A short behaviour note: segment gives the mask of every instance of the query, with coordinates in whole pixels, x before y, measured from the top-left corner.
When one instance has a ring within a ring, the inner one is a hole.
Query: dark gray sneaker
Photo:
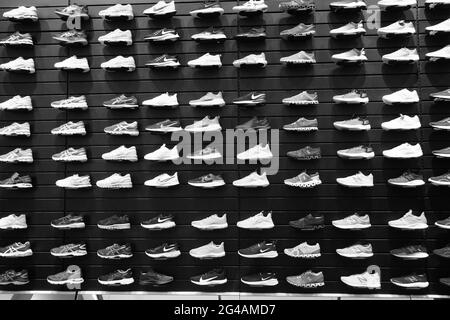
[[[290,284],[298,287],[307,288],[314,288],[324,286],[324,277],[322,272],[315,273],[310,270],[307,271],[299,275],[291,276],[286,277],[286,281]]]
[[[446,229],[450,229],[450,217],[447,218],[442,220],[440,220],[436,221],[435,224],[437,226],[440,228]]]
[[[220,175],[215,175],[210,173],[210,174],[205,175],[194,179],[189,180],[188,183],[189,185],[202,188],[214,188],[219,187],[225,185],[225,183],[223,179]]]
[[[269,121],[265,118],[258,119],[257,117],[253,117],[248,121],[235,127],[235,130],[245,130],[243,131],[250,130],[266,130],[271,128]]]
[[[156,272],[151,267],[149,270],[145,271],[141,271],[141,272],[139,276],[139,284],[142,285],[148,285],[157,286],[167,284],[173,281],[175,279],[171,276],[170,276]]]
[[[314,148],[315,147],[306,146],[306,147],[293,151],[288,151],[287,154],[288,157],[298,160],[305,160],[320,159],[321,157],[321,149],[320,147]]]
[[[313,24],[309,25],[303,24],[305,23],[300,23],[300,24],[290,29],[287,29],[280,32],[280,36],[286,38],[291,39],[304,38],[313,36],[316,33],[315,28]]]
[[[416,187],[423,186],[425,183],[424,179],[423,181],[423,176],[410,171],[405,171],[401,176],[394,178],[388,179],[388,183],[395,186],[398,186],[406,188],[409,187]]]
[[[146,126],[144,130],[149,131],[157,133],[164,133],[162,134],[170,133],[183,130],[182,129],[180,123],[178,120],[173,120],[168,119],[161,121],[151,125]]]
[[[240,33],[235,36],[236,40],[243,40],[247,41],[252,40],[263,40],[267,37],[264,27],[254,27],[245,32]]]
[[[317,119],[307,119],[302,117],[292,123],[284,125],[283,129],[287,131],[317,131],[318,129],[318,123]]]
[[[137,98],[133,96],[127,97],[127,96],[123,94],[119,96],[106,101],[103,104],[105,107],[113,109],[134,109],[139,107],[138,103]]]

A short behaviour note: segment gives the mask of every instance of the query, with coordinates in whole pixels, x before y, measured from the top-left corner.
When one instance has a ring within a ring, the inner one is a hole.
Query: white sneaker
[[[89,175],[81,176],[77,174],[56,181],[56,186],[63,188],[70,189],[74,189],[89,188],[92,186],[91,184]]]
[[[221,107],[225,105],[225,102],[223,98],[222,92],[217,92],[219,93],[215,94],[213,92],[209,92],[202,96],[201,98],[189,101],[189,105],[196,107],[205,107],[214,106]]]
[[[387,158],[408,159],[421,157],[423,154],[422,149],[419,143],[415,144],[417,145],[412,145],[408,143],[404,143],[400,145],[391,149],[385,150],[383,150],[383,156]]]
[[[83,121],[75,122],[70,121],[66,123],[51,130],[51,134],[56,135],[86,135],[86,130]]]
[[[144,185],[151,187],[162,188],[166,188],[178,185],[180,184],[178,178],[178,173],[176,172],[172,175],[170,175],[166,173],[161,174],[152,179],[148,180],[144,182]]]
[[[414,63],[419,61],[420,59],[416,49],[414,49],[402,48],[392,53],[383,55],[382,57],[382,61],[387,64],[409,63]]]
[[[54,66],[56,69],[68,71],[72,71],[81,72],[85,73],[90,71],[90,66],[89,68],[88,60],[85,58],[79,58],[75,55],[71,57],[64,60],[60,62],[55,63]]]
[[[265,3],[264,0],[250,0],[240,5],[237,5],[232,8],[233,11],[238,13],[243,12],[255,12],[259,11],[263,12],[267,11],[268,7]]]
[[[176,14],[175,1],[166,2],[163,0],[159,0],[156,4],[149,8],[143,11],[143,15],[144,14],[151,17],[156,17],[160,16],[171,15],[171,16]]]
[[[428,31],[430,35],[435,35],[442,32],[443,33],[449,33],[450,31],[450,18],[448,18],[448,19],[440,23],[431,26],[425,27],[426,31]]]
[[[235,67],[239,68],[243,66],[253,66],[266,67],[267,63],[267,61],[264,53],[260,53],[262,54],[251,54],[244,57],[240,59],[234,60],[233,65]]]
[[[227,214],[223,214],[220,218],[217,214],[213,214],[213,215],[207,217],[203,219],[194,221],[191,222],[191,226],[201,230],[217,230],[224,229],[228,228],[227,218]]]
[[[52,155],[52,160],[56,161],[67,162],[85,162],[88,160],[85,148],[81,148],[77,149],[71,147],[58,153]]]
[[[357,63],[362,63],[366,61],[368,61],[364,48],[360,49],[362,50],[354,49],[341,53],[332,55],[332,59],[335,63],[339,64],[346,63],[356,64]]]
[[[436,61],[440,59],[450,59],[450,45],[448,45],[443,48],[436,51],[430,52],[426,54],[426,57],[432,61]]]
[[[214,118],[210,119],[209,116],[205,116],[204,118],[198,121],[195,121],[193,124],[186,126],[184,130],[190,132],[205,132],[220,131],[223,129],[222,128],[219,122],[219,115]]]
[[[272,212],[267,212],[261,211],[261,212],[255,215],[243,220],[237,222],[237,226],[238,228],[254,230],[261,230],[270,229],[274,228],[274,224],[272,218]]]
[[[213,55],[207,53],[202,56],[196,59],[191,60],[187,63],[189,67],[194,67],[192,68],[201,67],[219,67],[219,69],[222,65],[221,60],[221,54]]]
[[[7,126],[3,127],[0,128],[0,136],[25,136],[29,137],[31,135],[30,130],[30,126],[28,122],[20,123],[15,122]]]
[[[128,148],[123,145],[109,152],[103,153],[101,157],[105,160],[114,161],[128,161],[135,162],[138,160],[136,148],[135,146],[132,146]]]
[[[167,148],[165,143],[160,148],[156,150],[145,155],[144,158],[145,160],[158,161],[168,161],[175,160],[179,158],[179,153],[177,145],[176,145],[171,149]]]
[[[380,37],[387,38],[397,36],[409,36],[415,34],[416,32],[413,22],[405,22],[404,20],[400,20],[396,22],[384,27],[379,28],[377,32],[377,33]]]
[[[269,160],[273,158],[273,155],[270,149],[269,143],[264,146],[260,144],[257,145],[245,151],[238,154],[237,157],[238,160]]]
[[[203,160],[205,161],[210,160],[221,159],[222,155],[218,149],[213,146],[207,146],[200,150],[196,151],[191,154],[189,154],[186,156],[188,159],[197,160]]]
[[[313,245],[308,244],[307,242],[303,242],[296,246],[291,248],[288,248],[284,249],[284,253],[289,256],[295,258],[307,258],[305,259],[317,258],[321,256],[320,246],[319,243],[317,243]]]
[[[253,172],[249,174],[249,175],[237,180],[233,181],[233,185],[237,187],[251,188],[262,187],[266,187],[270,184],[267,178],[267,176],[265,172],[260,175],[256,172]]]
[[[7,11],[3,13],[3,17],[12,21],[30,20],[34,22],[38,20],[38,15],[37,10],[35,6],[26,7],[24,6],[20,6],[20,7]]]
[[[131,178],[130,174],[126,174],[122,176],[121,174],[115,173],[105,179],[99,180],[96,183],[97,187],[101,188],[114,189],[131,188],[133,187]]]
[[[416,115],[412,116],[404,115],[400,114],[400,116],[392,120],[385,122],[382,123],[381,126],[383,130],[416,130],[420,128],[421,128],[420,118]]]
[[[347,276],[343,276],[340,278],[342,282],[349,286],[356,288],[375,289],[381,289],[381,285],[380,278],[379,274],[376,272],[371,274],[367,272],[363,272],[365,273]]]
[[[35,72],[35,66],[34,61],[32,58],[26,59],[20,57],[16,59],[6,63],[0,64],[0,69],[5,71],[21,73],[25,73],[34,74]]]
[[[362,214],[356,213],[351,215],[350,215],[342,219],[334,220],[332,221],[332,225],[337,228],[345,230],[358,230],[367,229],[371,227],[370,216],[366,214]]]
[[[138,136],[139,134],[138,125],[137,121],[134,121],[129,123],[125,121],[123,121],[118,123],[104,128],[104,132],[108,134],[115,135],[121,135]]]
[[[131,4],[121,5],[123,4],[117,4],[115,5],[107,8],[103,10],[100,10],[98,14],[101,18],[109,20],[122,19],[127,20],[131,20],[135,17],[134,16],[133,10]]]
[[[417,4],[417,0],[380,0],[379,2],[378,0],[378,5],[382,10],[398,8],[399,9],[404,9],[416,6]]]
[[[30,96],[23,96],[17,95],[1,103],[0,104],[0,110],[27,110],[29,111],[33,109],[31,98]]]
[[[427,219],[424,212],[423,212],[418,216],[414,215],[412,211],[413,210],[410,210],[404,214],[401,218],[394,220],[388,221],[388,225],[394,228],[409,230],[419,230],[426,229],[428,228],[428,224]]]
[[[418,94],[416,90],[401,89],[401,90],[395,92],[391,94],[386,95],[382,97],[383,102],[388,105],[399,104],[407,104],[416,103],[420,101]]]
[[[58,109],[65,109],[69,110],[78,109],[84,110],[88,109],[88,106],[85,95],[83,95],[76,97],[77,96],[72,96],[67,99],[60,100],[52,102],[51,103],[51,107]]]
[[[200,259],[210,259],[224,257],[226,253],[225,254],[224,246],[224,242],[221,242],[221,243],[217,245],[212,241],[211,242],[203,246],[196,248],[190,250],[189,253],[192,257]]]
[[[366,4],[364,1],[360,0],[337,0],[339,1],[334,1],[330,3],[330,7],[333,9],[362,9],[366,8]]]
[[[135,70],[136,68],[135,62],[133,57],[128,57],[118,56],[116,57],[111,59],[105,62],[101,63],[101,68],[107,71],[124,71],[131,72]]]
[[[366,31],[363,24],[363,21],[361,21],[357,23],[353,22],[350,22],[347,24],[341,27],[330,30],[330,35],[335,38],[344,37],[356,36],[363,35],[367,32]]]
[[[151,99],[146,100],[141,103],[145,106],[160,107],[175,107],[179,105],[177,98],[177,93],[171,95],[167,92],[162,94]]]
[[[360,259],[369,258],[373,256],[373,251],[372,246],[369,242],[369,244],[356,244],[345,248],[337,249],[336,248],[336,253],[341,256],[344,257],[354,259]]]
[[[4,230],[9,229],[27,229],[26,216],[25,214],[15,215],[17,214],[11,214],[9,215],[4,217],[0,219],[0,229]]]
[[[341,178],[337,178],[336,180],[338,184],[348,187],[372,187],[374,186],[373,181],[373,175],[371,174],[365,175],[361,172],[359,172],[355,174],[347,177]]]
[[[131,30],[127,30],[123,31],[119,28],[105,35],[99,37],[98,40],[101,44],[106,45],[124,45],[129,46],[133,43]]]
[[[32,149],[25,149],[17,148],[5,154],[0,155],[0,162],[7,163],[33,163],[33,158]]]

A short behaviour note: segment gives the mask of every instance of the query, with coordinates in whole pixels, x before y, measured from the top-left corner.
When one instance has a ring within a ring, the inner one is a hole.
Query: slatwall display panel
[[[0,20],[0,34],[3,38],[16,30],[31,32],[36,42],[34,50],[0,48],[0,63],[20,56],[36,58],[36,75],[12,75],[0,71],[1,96],[3,100],[17,94],[31,94],[35,109],[31,112],[1,112],[1,124],[29,120],[32,130],[31,138],[1,138],[0,152],[4,153],[18,146],[33,148],[35,163],[27,165],[1,165],[3,177],[17,172],[33,174],[36,186],[30,191],[1,191],[0,214],[27,212],[30,227],[23,231],[1,231],[0,245],[30,239],[35,254],[30,258],[12,260],[0,259],[0,269],[28,267],[32,281],[28,286],[10,289],[66,290],[46,284],[46,276],[62,270],[71,264],[80,265],[85,279],[82,290],[251,292],[322,293],[369,293],[344,286],[339,276],[361,273],[371,264],[380,265],[382,272],[382,289],[376,293],[415,294],[449,294],[448,289],[439,284],[438,278],[448,276],[449,263],[434,255],[422,261],[403,261],[390,255],[389,250],[411,244],[424,244],[430,252],[448,243],[448,232],[433,226],[435,221],[448,215],[447,190],[430,186],[405,190],[388,186],[387,179],[398,176],[407,169],[420,169],[427,178],[447,171],[448,161],[432,157],[431,150],[448,146],[446,132],[434,132],[427,123],[447,116],[449,106],[432,103],[428,94],[448,88],[448,64],[426,62],[423,55],[449,43],[449,37],[429,37],[424,27],[445,20],[450,13],[444,10],[426,11],[421,0],[419,7],[407,11],[382,13],[380,25],[385,26],[401,19],[413,21],[420,33],[405,40],[384,40],[366,26],[367,34],[359,39],[335,40],[328,35],[331,29],[365,18],[362,13],[338,14],[329,11],[328,1],[317,1],[314,15],[292,16],[279,11],[277,1],[266,1],[270,9],[260,17],[240,17],[231,11],[237,1],[220,1],[226,13],[218,19],[194,19],[188,13],[202,2],[176,0],[177,15],[170,20],[151,20],[141,12],[155,3],[131,0],[135,19],[127,22],[107,22],[98,17],[98,11],[120,2],[116,0],[80,0],[75,3],[88,5],[91,19],[82,25],[88,34],[89,45],[81,48],[63,48],[52,39],[53,34],[66,30],[66,25],[52,12],[75,1],[30,0],[26,1],[1,1],[0,13],[19,5],[37,5],[41,20],[36,24],[23,25]],[[237,189],[230,183],[262,166],[251,164],[193,164],[153,163],[142,158],[162,144],[175,145],[168,136],[155,135],[145,131],[145,126],[166,119],[180,119],[184,126],[207,115],[220,115],[222,128],[232,128],[254,116],[267,117],[275,130],[303,116],[319,120],[319,131],[312,133],[289,133],[280,129],[278,142],[270,146],[279,150],[279,173],[268,177],[272,185],[263,189]],[[96,277],[114,270],[132,268],[136,281],[140,271],[151,267],[176,278],[173,283],[160,287],[143,287],[137,284],[119,287],[108,287],[99,285]],[[90,174],[93,184],[115,172],[131,174],[134,186],[131,190],[106,190],[95,187],[85,190],[61,190],[54,185],[54,181],[75,173]],[[136,110],[109,110],[102,106],[102,102],[120,94],[135,95],[140,102],[165,92],[178,93],[180,108],[158,109],[142,106]],[[398,231],[388,227],[387,222],[400,217],[409,209],[426,211],[430,228],[425,231]],[[279,256],[274,259],[246,259],[239,256],[237,250],[264,240],[277,240]],[[421,60],[419,64],[395,67],[383,65],[380,57],[404,46],[419,49]],[[420,142],[425,156],[416,160],[389,160],[382,157],[381,152],[404,142]],[[370,213],[372,228],[364,231],[348,232],[332,227],[331,222],[354,212]],[[380,123],[397,117],[399,113],[420,115],[423,129],[406,132],[384,132]],[[268,231],[250,231],[237,228],[235,223],[262,210],[272,210],[275,228]],[[316,289],[301,289],[288,284],[284,277],[301,273],[309,269],[324,272],[326,285]],[[402,290],[392,285],[388,279],[412,272],[426,272],[430,282],[429,288],[417,291]],[[215,267],[224,267],[229,281],[226,285],[211,288],[194,286],[188,279]],[[405,87],[419,90],[421,103],[407,106],[385,106],[381,96]],[[327,227],[317,232],[301,232],[290,227],[288,223],[311,212],[324,213]],[[313,190],[303,190],[286,186],[283,181],[306,169],[310,172],[319,171],[323,184]],[[350,260],[338,256],[335,251],[358,241],[369,241],[374,247],[374,257],[366,260]],[[331,61],[332,54],[364,47],[369,60],[361,67],[339,67]],[[284,255],[283,250],[304,241],[321,244],[322,257],[312,260],[294,259]],[[191,221],[222,212],[228,213],[229,229],[211,232],[200,231],[190,226]],[[63,260],[51,256],[48,250],[62,243],[86,241],[88,256]],[[343,188],[335,183],[336,179],[360,171],[373,173],[375,186],[365,190]],[[123,144],[137,146],[139,161],[135,163],[116,163],[102,160],[100,155]],[[153,261],[143,251],[167,241],[177,241],[183,254],[174,260]],[[270,288],[252,288],[241,283],[239,277],[259,271],[277,272],[280,284]],[[225,243],[226,257],[214,260],[198,260],[189,256],[189,250],[212,241]],[[71,212],[85,214],[86,229],[61,232],[50,227],[50,221]],[[132,259],[107,261],[99,258],[96,251],[114,243],[132,243],[134,255]],[[369,132],[341,132],[334,129],[333,122],[350,118],[353,114],[366,115],[373,126]],[[117,28],[130,29],[133,35],[133,45],[129,47],[101,46],[97,38]],[[118,55],[133,56],[137,67],[133,73],[107,73],[99,67],[101,63]],[[280,38],[279,32],[301,22],[316,24],[316,36],[308,40],[288,41]],[[336,157],[336,151],[362,144],[372,144],[377,156],[370,161],[344,160]],[[91,71],[85,74],[66,73],[55,70],[53,64],[75,54],[88,59]],[[163,212],[174,214],[177,227],[168,231],[152,232],[141,228],[140,222]],[[367,90],[371,102],[364,106],[335,105],[331,97],[355,88]],[[87,148],[89,162],[61,164],[51,160],[51,155],[70,146]],[[212,190],[202,190],[187,185],[188,180],[210,172],[224,175],[227,186]],[[212,25],[223,28],[229,39],[222,44],[198,44],[189,37]],[[97,221],[117,213],[129,214],[132,229],[114,232],[97,229]],[[188,101],[202,96],[208,91],[223,91],[227,105],[222,108],[191,108]],[[187,62],[207,52],[222,54],[223,67],[217,70],[200,70],[187,67]],[[85,111],[59,111],[50,107],[50,102],[83,93],[90,107]],[[55,137],[49,130],[69,120],[86,122],[87,135],[82,137]],[[182,65],[175,71],[155,71],[144,66],[147,61],[164,53],[177,55]],[[239,108],[230,103],[234,98],[255,90],[267,92],[267,105],[255,108]],[[176,28],[181,38],[173,44],[153,44],[142,40],[146,34],[163,27]],[[301,50],[315,51],[317,63],[312,66],[286,67],[278,59]],[[294,107],[282,105],[281,100],[305,90],[318,92],[320,104],[316,106]],[[139,121],[139,137],[108,136],[103,131],[104,127],[123,121]],[[168,189],[147,188],[143,182],[163,172],[178,172],[181,185]],[[248,54],[265,52],[268,64],[264,69],[235,69],[231,62]],[[320,160],[298,162],[286,157],[287,152],[307,145],[320,146],[323,152]],[[238,33],[258,25],[266,26],[267,40],[260,42],[237,42],[232,38]]]

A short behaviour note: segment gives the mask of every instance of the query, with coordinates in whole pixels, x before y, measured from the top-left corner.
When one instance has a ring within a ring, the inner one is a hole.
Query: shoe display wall
[[[150,291],[368,294],[449,295],[448,234],[450,226],[447,196],[450,184],[450,116],[449,61],[450,12],[447,0],[277,0],[221,1],[217,0],[126,2],[94,0],[77,4],[73,0],[23,1],[18,9],[0,2],[0,15],[5,28],[0,41],[0,235],[0,283],[8,290],[68,290],[60,284],[80,285],[82,290],[105,291]],[[248,132],[269,133],[269,139],[230,150],[212,140],[183,149],[171,135],[195,137],[219,134],[227,129]],[[383,9],[375,26],[369,22],[367,12],[373,4]],[[365,271],[370,264],[382,268],[381,276]],[[279,169],[275,175],[267,174],[264,169],[277,162]],[[62,256],[70,263],[60,265]]]

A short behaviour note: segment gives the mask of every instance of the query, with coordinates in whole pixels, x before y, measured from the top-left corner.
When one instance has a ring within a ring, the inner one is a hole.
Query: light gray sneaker
[[[292,123],[284,125],[283,129],[287,131],[317,131],[318,129],[318,123],[317,119],[307,119],[302,117]]]
[[[108,134],[115,135],[123,135],[138,136],[139,134],[138,125],[136,121],[129,123],[125,122],[127,121],[123,121],[116,124],[104,128],[104,132]]]
[[[289,256],[295,258],[317,258],[321,256],[321,252],[319,243],[317,243],[313,245],[308,244],[307,242],[303,242],[296,246],[291,248],[288,248],[284,249],[284,253]]]
[[[314,52],[309,52],[301,51],[292,55],[280,58],[280,62],[284,64],[311,64],[316,63],[315,55]]]
[[[0,156],[0,162],[9,163],[32,163],[33,161],[32,149],[25,149],[17,148],[5,154],[1,155]]]
[[[310,270],[307,271],[299,275],[291,276],[286,277],[286,280],[288,283],[297,287],[308,288],[314,288],[324,286],[324,277],[322,272],[315,273]]]
[[[316,186],[321,184],[322,182],[320,179],[318,171],[310,175],[305,171],[294,177],[284,180],[284,184],[295,187],[304,188],[312,188]]]

